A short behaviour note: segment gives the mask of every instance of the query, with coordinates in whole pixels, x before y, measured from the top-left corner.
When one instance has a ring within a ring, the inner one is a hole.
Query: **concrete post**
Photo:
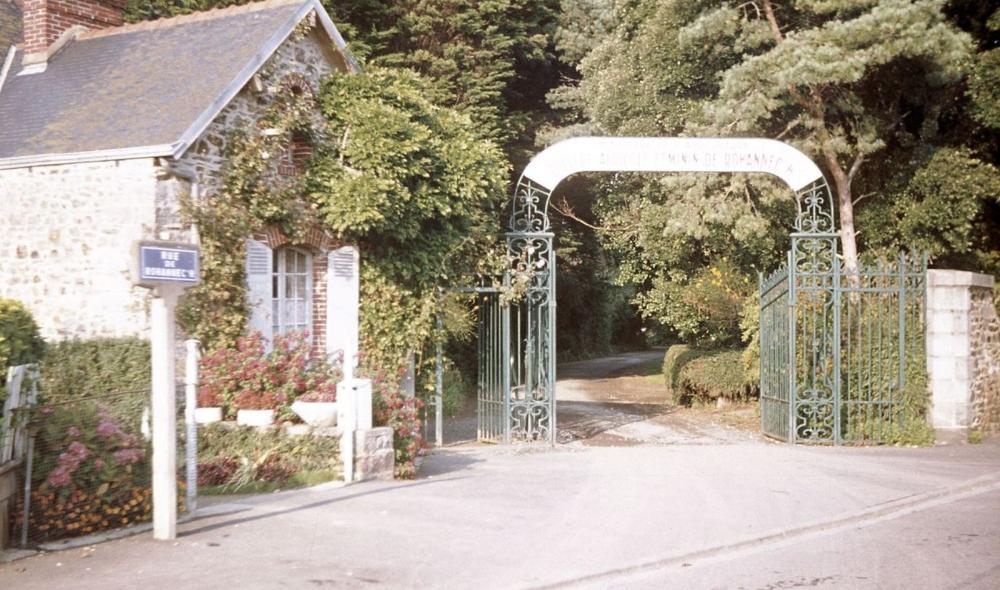
[[[186,491],[185,506],[188,513],[193,513],[197,508],[197,426],[195,418],[195,411],[197,407],[198,363],[200,355],[199,341],[194,339],[185,340],[186,353],[185,366],[185,420],[186,432],[185,443]]]
[[[176,481],[176,410],[174,345],[175,337],[174,314],[178,293],[173,287],[158,287],[151,308],[152,422],[153,456],[153,526],[154,538],[160,540],[172,540],[176,538],[177,498]]]
[[[340,453],[343,469],[345,482],[352,482],[354,478],[355,438],[355,432],[357,428],[357,397],[353,381],[346,380],[339,383],[337,389],[337,422],[341,432]]]
[[[971,423],[972,381],[973,375],[970,336],[971,289],[978,287],[993,288],[994,280],[991,276],[969,272],[948,270],[927,270],[927,330],[926,341],[928,373],[932,398],[932,424],[935,430],[946,437],[950,435],[963,439]]]

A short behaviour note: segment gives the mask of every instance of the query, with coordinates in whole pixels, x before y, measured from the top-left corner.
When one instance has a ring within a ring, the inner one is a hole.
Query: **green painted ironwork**
[[[506,418],[506,393],[508,386],[510,364],[503,361],[508,357],[508,329],[510,308],[502,302],[499,290],[493,289],[477,289],[476,292],[478,374],[477,379],[477,412],[478,418],[477,437],[479,441],[499,443],[509,441],[508,427]]]
[[[911,420],[913,393],[907,391],[909,375],[923,372],[923,309],[925,261],[904,256],[894,263],[880,262],[847,273],[838,255],[838,240],[831,192],[825,179],[821,178],[797,192],[797,213],[786,263],[771,276],[760,276],[761,424],[763,433],[785,441],[814,443],[875,442],[884,440]],[[505,289],[467,289],[477,293],[479,374],[477,386],[479,440],[494,442],[556,442],[555,255],[548,210],[551,191],[522,176],[515,191],[506,245],[512,267],[504,277]],[[504,299],[513,275],[529,278],[525,294],[517,302]]]
[[[838,236],[834,227],[831,195],[825,181],[819,181],[798,194],[800,207],[786,263],[773,274],[759,277],[760,323],[761,430],[767,435],[790,442],[829,444],[884,442],[915,417],[917,407],[911,402],[921,394],[907,391],[908,375],[920,375],[924,370],[924,286],[927,260],[902,254],[894,261],[880,260],[848,272],[838,254]]]

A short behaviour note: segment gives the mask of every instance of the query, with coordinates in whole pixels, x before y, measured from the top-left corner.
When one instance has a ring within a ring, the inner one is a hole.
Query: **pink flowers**
[[[67,486],[72,482],[71,473],[64,467],[61,466],[56,468],[50,473],[46,479],[46,483],[50,486],[56,488]]]
[[[116,461],[120,464],[133,464],[139,462],[145,458],[145,453],[142,449],[132,448],[126,448],[114,452],[113,455]]]
[[[132,467],[148,458],[141,438],[124,430],[108,411],[86,412],[80,415],[77,408],[72,410],[63,410],[52,415],[52,419],[63,423],[71,419],[77,423],[67,427],[61,425],[50,431],[52,438],[46,439],[45,443],[50,452],[63,451],[58,453],[57,464],[46,476],[45,482],[49,487],[57,489],[88,489],[122,477],[144,477],[141,470],[136,472]]]
[[[102,416],[96,430],[97,434],[103,438],[109,438],[123,433],[118,425],[106,416]]]
[[[69,445],[68,450],[69,453],[75,456],[80,460],[84,460],[91,455],[90,451],[84,444],[75,441]]]

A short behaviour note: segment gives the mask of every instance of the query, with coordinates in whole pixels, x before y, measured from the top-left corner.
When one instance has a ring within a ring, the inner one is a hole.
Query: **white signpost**
[[[133,270],[133,280],[136,285],[152,289],[154,296],[151,307],[151,355],[153,470],[153,524],[154,538],[160,540],[172,540],[176,538],[177,513],[176,423],[175,312],[177,300],[184,289],[198,284],[200,277],[200,253],[197,245],[167,242],[141,242],[136,247],[135,266]]]

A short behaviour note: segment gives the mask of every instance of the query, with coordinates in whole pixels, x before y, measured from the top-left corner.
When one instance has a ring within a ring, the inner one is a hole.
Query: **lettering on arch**
[[[582,172],[729,172],[766,173],[778,177],[796,192],[822,177],[822,173],[810,158],[792,146],[776,140],[757,138],[667,138],[641,137],[579,137],[556,143],[537,155],[524,170],[523,177],[551,191],[568,176]]]

